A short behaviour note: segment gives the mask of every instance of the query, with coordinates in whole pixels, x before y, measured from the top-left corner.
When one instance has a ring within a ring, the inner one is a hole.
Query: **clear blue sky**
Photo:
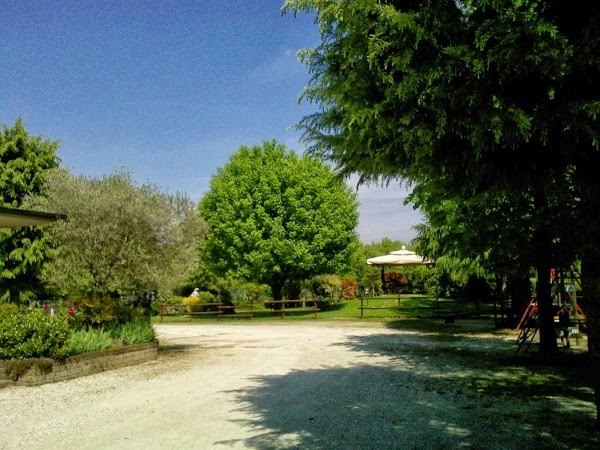
[[[100,176],[121,168],[127,168],[138,181],[158,184],[164,191],[185,193],[196,202],[208,188],[210,178],[241,145],[253,145],[273,138],[300,153],[299,133],[290,129],[312,107],[296,102],[309,77],[306,68],[296,60],[298,49],[317,46],[319,39],[318,29],[311,15],[281,16],[282,0],[122,1],[20,1],[0,0],[0,123],[11,125],[21,116],[29,132],[60,141],[59,155],[63,164],[78,174]],[[360,236],[364,243],[378,241],[385,237],[408,241],[414,236],[411,226],[421,221],[421,215],[402,205],[404,191],[397,187],[360,189]]]

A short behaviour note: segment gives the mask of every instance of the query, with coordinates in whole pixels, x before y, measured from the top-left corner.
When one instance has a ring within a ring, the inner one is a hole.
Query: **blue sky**
[[[122,168],[128,169],[138,181],[158,184],[164,191],[185,193],[196,202],[208,188],[210,178],[241,145],[253,145],[273,138],[300,153],[303,149],[298,133],[290,128],[312,109],[310,105],[298,104],[298,97],[310,78],[307,70],[295,57],[299,49],[316,46],[319,41],[318,29],[311,15],[282,16],[280,10],[283,0],[120,1],[18,1],[0,0],[0,93],[0,123],[11,125],[21,116],[29,131],[60,141],[59,155],[63,164],[78,174],[100,176]],[[421,216],[403,203],[406,192],[398,186],[359,188],[360,216],[359,234],[364,243],[378,241],[385,237],[407,241],[414,237],[412,226],[421,221]]]

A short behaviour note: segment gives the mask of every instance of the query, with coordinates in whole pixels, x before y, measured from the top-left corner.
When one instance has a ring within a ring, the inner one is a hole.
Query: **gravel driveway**
[[[425,328],[410,320],[399,327],[369,322],[316,321],[236,322],[156,325],[161,346],[158,361],[63,382],[35,387],[10,387],[0,391],[0,448],[53,449],[202,449],[225,448],[395,449],[412,448],[592,448],[599,444],[598,436],[585,431],[580,440],[565,436],[562,430],[590,425],[595,413],[590,389],[584,385],[556,392],[548,388],[564,381],[535,367],[524,368],[514,363],[514,334],[493,331],[490,323],[428,324]],[[539,371],[540,383],[523,390],[519,382],[530,371]]]

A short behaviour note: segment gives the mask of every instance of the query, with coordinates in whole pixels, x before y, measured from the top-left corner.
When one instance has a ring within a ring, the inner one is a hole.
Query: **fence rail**
[[[365,297],[361,298],[360,307],[360,318],[364,318],[368,311],[386,310],[395,311],[400,315],[405,311],[422,311],[427,314],[419,317],[427,317],[437,319],[443,319],[449,323],[453,322],[458,319],[462,319],[479,317],[483,315],[492,315],[497,314],[493,305],[487,304],[491,302],[459,300],[461,299],[436,299],[427,305],[410,306],[402,304],[403,296],[398,296],[396,305],[381,305],[382,301],[394,302],[394,299],[389,297]]]
[[[360,319],[364,318],[365,311],[372,310],[386,310],[402,312],[403,311],[416,311],[420,310],[427,311],[434,311],[433,317],[439,318],[441,313],[441,308],[440,301],[437,299],[433,306],[401,306],[401,297],[398,296],[398,306],[369,306],[369,301],[377,301],[390,300],[389,298],[371,297],[362,297],[360,300]]]
[[[190,320],[195,316],[216,316],[220,318],[229,317],[246,317],[251,318],[255,315],[268,314],[280,314],[282,319],[285,318],[285,314],[309,312],[314,313],[315,320],[320,309],[317,300],[278,300],[276,301],[265,301],[260,304],[270,309],[254,309],[253,304],[250,304],[250,308],[245,310],[236,310],[236,306],[219,303],[203,303],[195,305],[175,304],[171,304],[163,303],[159,304],[159,315],[161,322],[165,316],[188,316]],[[202,308],[202,311],[194,311],[193,308]],[[214,309],[206,311],[204,307]]]

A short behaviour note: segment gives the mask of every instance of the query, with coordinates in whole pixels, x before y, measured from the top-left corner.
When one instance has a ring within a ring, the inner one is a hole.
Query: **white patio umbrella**
[[[381,274],[382,284],[384,281],[384,274],[385,266],[406,266],[429,265],[434,262],[422,256],[418,255],[414,251],[407,250],[404,245],[400,250],[393,251],[388,254],[367,259],[367,264],[372,265],[381,266]],[[398,302],[400,302],[400,296],[398,296]]]
[[[367,259],[367,265],[379,265],[383,266],[388,265],[428,265],[434,262],[422,256],[418,255],[414,251],[407,250],[405,246],[402,246],[401,250],[392,251],[387,255],[379,256]]]
[[[388,254],[388,255],[379,256],[367,259],[367,264],[370,265],[382,265],[380,266],[389,265],[397,265],[401,258],[397,255]]]

